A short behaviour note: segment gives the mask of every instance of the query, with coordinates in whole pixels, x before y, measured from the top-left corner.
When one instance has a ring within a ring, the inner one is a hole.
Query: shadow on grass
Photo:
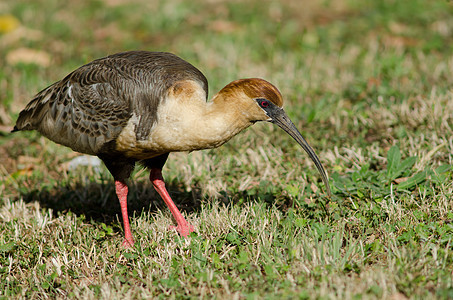
[[[58,217],[59,215],[71,212],[77,216],[84,216],[89,221],[111,225],[118,230],[122,227],[122,220],[119,202],[115,192],[113,179],[100,182],[83,182],[77,180],[66,185],[50,187],[21,194],[21,196],[26,203],[37,201],[44,209],[52,209],[54,216]],[[309,219],[318,219],[330,214],[326,211],[325,203],[295,203],[293,199],[262,190],[256,191],[256,194],[248,194],[244,192],[240,192],[231,195],[227,192],[220,192],[221,196],[214,199],[203,197],[201,189],[195,185],[191,185],[191,191],[187,191],[187,187],[177,181],[168,181],[166,186],[173,200],[181,212],[188,214],[199,211],[203,203],[218,202],[227,205],[260,202],[269,206],[276,205],[281,211],[285,212],[296,206],[298,210],[302,210],[304,215]],[[143,213],[152,213],[159,210],[168,211],[167,207],[150,182],[144,179],[135,181],[129,180],[128,207],[128,217],[139,216]]]
[[[86,219],[109,224],[116,224],[118,220],[122,220],[119,202],[115,192],[113,179],[104,183],[92,182],[89,183],[75,182],[69,185],[35,190],[20,195],[26,203],[36,201],[40,203],[41,207],[48,209],[52,209],[54,215],[58,216],[70,211],[78,216],[84,215]],[[128,213],[130,217],[139,215],[144,212],[155,212],[158,210],[168,210],[164,202],[154,189],[151,183],[143,181],[133,182],[129,180],[128,207]],[[169,182],[166,186],[174,202],[180,210],[189,213],[200,208],[201,204],[201,195],[196,192],[187,192],[177,183]]]

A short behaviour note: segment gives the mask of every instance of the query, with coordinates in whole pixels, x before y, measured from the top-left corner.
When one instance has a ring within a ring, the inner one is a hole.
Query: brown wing
[[[34,98],[19,115],[15,130],[37,130],[50,139],[80,152],[91,154],[99,154],[107,143],[114,141],[134,113],[140,120],[136,130],[137,139],[145,139],[149,134],[153,125],[157,120],[157,109],[159,104],[164,101],[167,89],[178,81],[187,79],[197,81],[204,89],[207,95],[207,80],[200,71],[185,61],[174,55],[169,53],[136,51],[117,54],[96,60],[76,70],[60,81],[50,86],[38,94]]]

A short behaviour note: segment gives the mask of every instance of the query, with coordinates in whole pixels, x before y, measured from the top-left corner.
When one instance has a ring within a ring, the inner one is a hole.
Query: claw
[[[134,244],[134,241],[133,240],[129,241],[130,240],[125,239],[122,244],[123,247],[127,249],[129,248],[133,248]]]
[[[170,226],[169,229],[172,230],[176,230],[181,236],[186,237],[192,232],[194,231],[194,227],[192,225],[188,224],[187,224],[183,226],[180,225],[176,226]]]

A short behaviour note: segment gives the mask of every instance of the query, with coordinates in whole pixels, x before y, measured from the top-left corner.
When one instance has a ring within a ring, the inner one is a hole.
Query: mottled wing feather
[[[130,117],[131,113],[128,101],[115,86],[118,81],[117,75],[101,65],[89,64],[78,69],[65,78],[39,93],[20,114],[16,126],[20,130],[36,129],[51,140],[69,147],[76,151],[91,154],[97,154],[104,144],[118,136]]]
[[[208,87],[206,78],[198,69],[173,54],[156,52],[134,51],[116,54],[96,60],[76,70],[60,81],[50,86],[38,94],[19,115],[15,130],[37,130],[50,139],[80,152],[91,154],[99,154],[116,139],[134,113],[140,120],[135,130],[137,139],[145,139],[149,134],[154,124],[157,120],[157,109],[159,104],[165,100],[167,89],[180,80],[192,80],[198,82],[207,95]]]

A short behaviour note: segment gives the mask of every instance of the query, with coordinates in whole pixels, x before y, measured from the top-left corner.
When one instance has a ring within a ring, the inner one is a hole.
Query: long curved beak
[[[293,123],[287,115],[283,109],[279,108],[273,112],[270,122],[271,122],[277,125],[281,128],[287,133],[307,152],[309,156],[315,164],[322,177],[323,182],[327,191],[329,197],[331,197],[331,192],[329,184],[327,175],[319,159],[312,148],[310,146],[297,129]]]

